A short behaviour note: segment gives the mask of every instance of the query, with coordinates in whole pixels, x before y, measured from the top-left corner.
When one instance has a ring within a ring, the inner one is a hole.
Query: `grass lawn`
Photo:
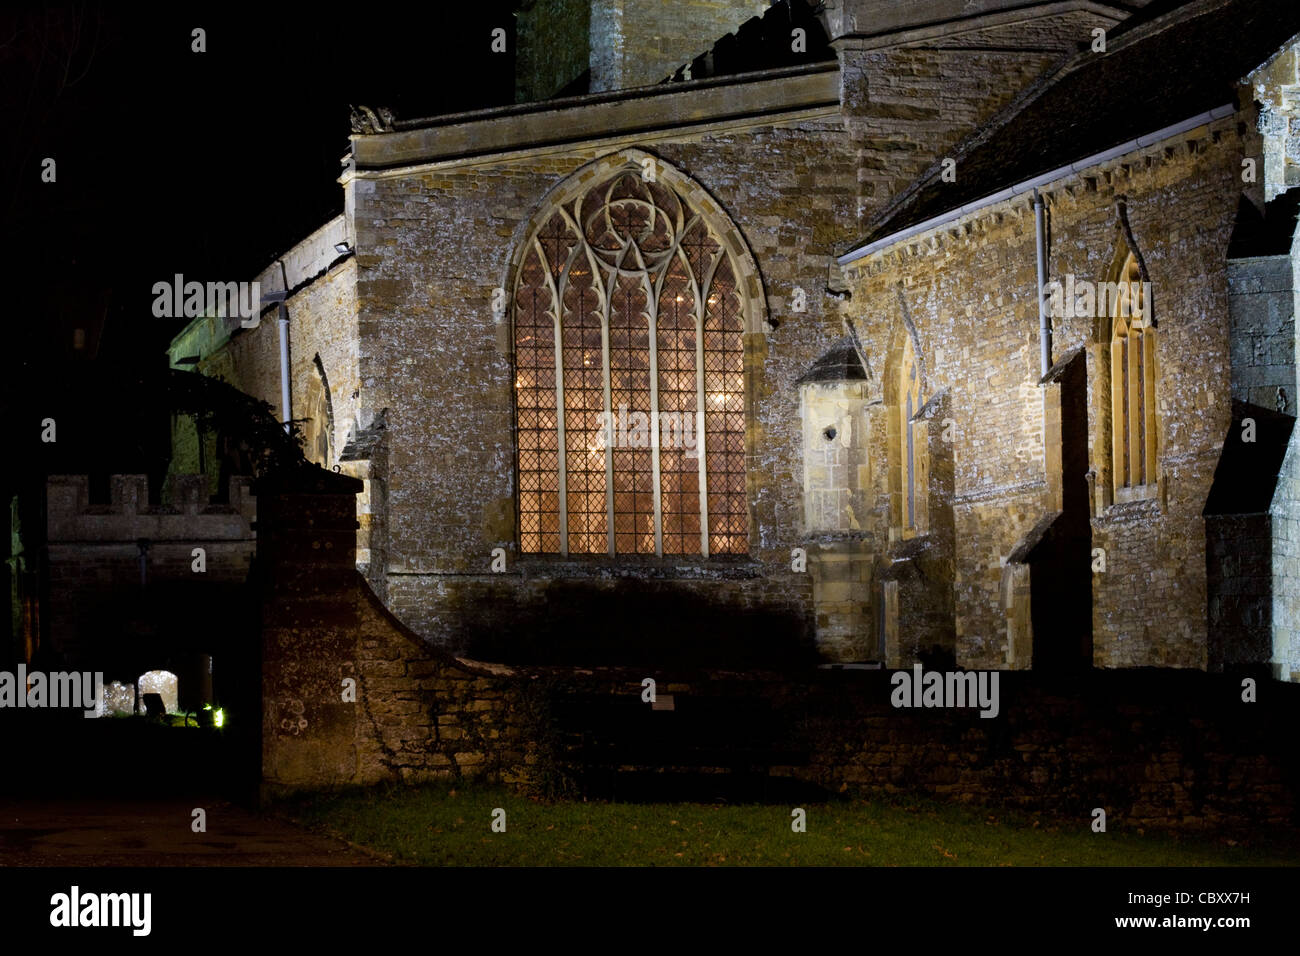
[[[802,865],[1113,866],[1295,865],[1300,862],[1300,841],[1239,837],[1233,841],[1213,835],[1172,836],[1150,832],[1092,833],[1088,816],[1072,824],[1020,814],[917,800],[896,803],[849,801],[806,805],[806,833],[791,832],[791,807],[759,805],[650,804],[533,800],[499,787],[432,785],[420,787],[381,787],[289,800],[280,809],[304,825],[327,829],[355,843],[386,853],[399,863],[434,866]],[[506,832],[491,832],[493,810],[505,809]]]

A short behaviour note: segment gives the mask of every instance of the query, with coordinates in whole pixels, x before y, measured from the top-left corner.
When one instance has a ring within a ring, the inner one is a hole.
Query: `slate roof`
[[[870,223],[865,237],[850,248],[856,249],[1030,179],[1220,106],[1236,103],[1237,83],[1300,31],[1300,4],[1294,0],[1204,0],[1184,6],[1159,2],[1108,34],[1106,54],[1082,50],[950,153],[957,161],[957,182],[942,183],[938,163]]]

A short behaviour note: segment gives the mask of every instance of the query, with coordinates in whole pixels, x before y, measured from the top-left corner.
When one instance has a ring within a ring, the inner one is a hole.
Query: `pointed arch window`
[[[644,181],[638,167],[615,175],[555,207],[525,247],[514,293],[520,545],[524,554],[693,555],[736,554],[748,551],[744,445],[743,302],[736,262],[702,216],[672,187],[661,181]]]
[[[1111,324],[1110,348],[1112,407],[1112,474],[1116,501],[1145,496],[1155,484],[1156,462],[1155,372],[1154,368],[1155,332],[1149,321],[1150,303],[1146,301],[1147,291],[1140,277],[1140,266],[1130,251],[1121,264],[1109,301]]]
[[[327,468],[333,463],[333,418],[329,386],[323,364],[318,353],[314,359],[309,373],[304,401],[305,417],[302,433],[305,455],[308,460]]]
[[[895,525],[902,537],[911,537],[925,530],[925,490],[921,462],[924,453],[922,432],[914,419],[922,405],[921,374],[915,347],[910,335],[904,334],[902,346],[895,372],[893,402],[897,419],[896,428],[897,440],[893,443],[891,452],[897,464],[896,505],[894,509]]]
[[[914,417],[920,406],[920,378],[915,354],[910,338],[905,343],[904,357],[900,380],[902,396],[899,406],[901,418],[902,483],[904,496],[903,505],[903,526],[905,534],[914,534],[918,526],[917,515],[917,462],[916,431]]]

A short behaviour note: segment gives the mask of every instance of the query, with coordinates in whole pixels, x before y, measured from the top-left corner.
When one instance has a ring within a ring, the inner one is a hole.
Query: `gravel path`
[[[279,818],[258,813],[222,800],[183,799],[140,800],[116,802],[90,799],[43,801],[0,799],[0,866],[58,866],[81,867],[144,866],[376,866],[384,863],[339,840],[307,831]],[[206,833],[192,832],[192,811],[197,807],[206,810]]]

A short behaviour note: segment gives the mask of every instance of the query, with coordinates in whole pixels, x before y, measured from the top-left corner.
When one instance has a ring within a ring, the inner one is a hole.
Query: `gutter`
[[[1149,147],[1163,140],[1233,114],[1238,110],[1235,104],[1226,104],[1175,124],[1138,137],[1127,142],[1060,167],[881,238],[843,255],[836,260],[840,266],[845,266],[881,249],[949,223],[994,204],[1009,200],[1069,175],[1117,158],[1135,150]]]

